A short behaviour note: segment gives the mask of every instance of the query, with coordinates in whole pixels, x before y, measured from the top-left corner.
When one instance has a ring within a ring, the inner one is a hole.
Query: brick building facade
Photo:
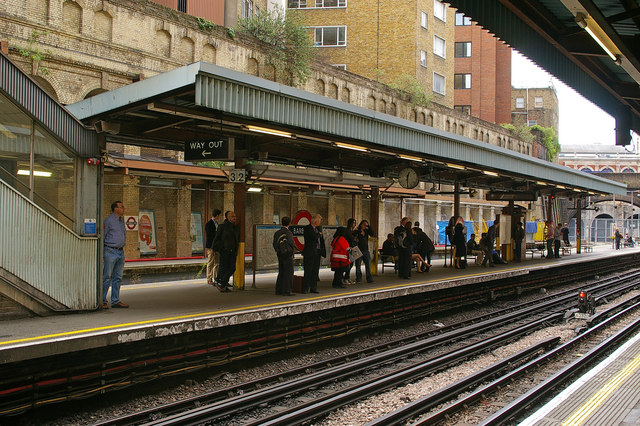
[[[260,43],[238,34],[232,35],[221,26],[208,30],[200,27],[196,18],[145,0],[85,0],[81,2],[53,0],[8,0],[0,3],[0,38],[9,42],[9,56],[60,102],[68,104],[192,62],[201,60],[272,80],[273,72],[266,63]],[[124,201],[126,214],[137,216],[142,210],[154,212],[157,247],[154,257],[182,257],[196,253],[189,230],[192,213],[199,213],[201,220],[205,220],[203,191],[206,184],[212,188],[209,205],[225,210],[233,207],[233,192],[221,178],[201,178],[202,169],[181,163],[170,172],[160,171],[150,159],[173,162],[183,159],[181,152],[161,152],[138,146],[110,145],[105,148],[115,155],[144,164],[136,168],[111,166],[105,168],[103,213],[108,215],[111,202],[117,199]],[[413,105],[402,95],[379,82],[321,63],[315,63],[311,79],[300,88],[342,101],[431,126],[527,154],[533,152],[532,145],[516,139],[501,127],[461,113],[435,101],[427,108]],[[329,223],[343,222],[347,216],[366,217],[370,202],[361,194],[336,193],[312,197],[305,188],[294,188],[285,200],[293,199],[293,211],[304,208],[322,213]],[[276,214],[280,217],[287,212],[277,210],[285,203],[278,203],[279,194],[247,195],[247,223],[271,223]],[[425,223],[425,229],[435,228],[435,220],[451,215],[452,202],[444,197],[433,196],[428,202],[405,207],[404,213]],[[464,218],[494,217],[496,206],[479,198],[471,200],[463,197]],[[382,232],[394,226],[399,212],[393,213],[399,205],[391,201],[382,208],[380,221]],[[19,54],[19,48],[28,48],[35,31],[39,34],[30,48],[45,51],[46,57],[38,63]],[[128,233],[127,258],[145,257],[140,253],[139,235]],[[426,25],[431,29],[453,24],[453,11],[448,9],[445,20]],[[446,57],[452,57],[452,42],[448,41]],[[251,236],[248,232],[247,247],[251,247]],[[172,175],[177,169],[183,174],[178,177]],[[425,2],[424,7],[433,7],[433,2]],[[154,177],[163,180],[160,185]]]
[[[487,121],[500,124],[511,122],[511,48],[501,41],[460,13],[455,14],[455,43],[454,108],[458,110]]]
[[[543,127],[553,127],[558,135],[559,129],[559,105],[556,91],[554,86],[543,88],[512,88],[511,93],[511,122],[515,125],[539,125]]]

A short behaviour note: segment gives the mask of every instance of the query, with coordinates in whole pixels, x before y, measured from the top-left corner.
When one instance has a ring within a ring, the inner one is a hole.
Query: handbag
[[[353,246],[355,247],[351,247],[349,251],[349,259],[352,264],[355,260],[356,260],[362,257],[363,255],[361,251],[358,246]]]

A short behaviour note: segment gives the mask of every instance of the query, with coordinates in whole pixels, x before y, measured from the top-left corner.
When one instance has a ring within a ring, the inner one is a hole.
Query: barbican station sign
[[[217,137],[212,139],[194,140],[185,142],[185,161],[191,161],[218,160],[233,160],[233,138],[225,137]]]

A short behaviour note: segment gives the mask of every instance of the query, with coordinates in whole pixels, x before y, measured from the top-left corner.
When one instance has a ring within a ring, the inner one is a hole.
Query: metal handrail
[[[97,303],[98,279],[98,238],[80,236],[8,184],[0,178],[0,267],[71,310],[83,310],[95,308]]]

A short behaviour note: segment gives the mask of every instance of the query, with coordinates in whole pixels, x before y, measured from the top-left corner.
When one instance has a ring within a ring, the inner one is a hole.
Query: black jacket
[[[228,252],[232,251],[237,253],[238,247],[240,240],[240,230],[238,226],[226,220],[218,227],[213,243],[213,249],[219,252],[223,251]]]
[[[216,229],[216,225],[213,219],[210,219],[205,225],[205,233],[206,235],[205,248],[210,249],[212,248],[214,237],[215,239]]]
[[[364,229],[356,229],[356,235],[358,240],[357,245],[362,252],[369,251],[368,237],[375,237],[375,235],[371,229],[368,227]]]
[[[281,229],[275,232],[273,240],[273,247],[277,254],[278,252],[278,242],[280,237],[283,233],[287,235],[287,241],[291,247],[291,256],[292,258],[295,251],[295,245],[292,232],[287,228],[283,226]],[[277,255],[280,256],[280,254]]]
[[[317,227],[317,232],[312,225],[308,223],[303,229],[304,243],[304,247],[302,251],[303,255],[304,256],[316,253],[314,251],[318,246],[318,240],[320,244],[320,254],[322,257],[326,257],[326,253],[325,242],[322,233],[321,227]]]

